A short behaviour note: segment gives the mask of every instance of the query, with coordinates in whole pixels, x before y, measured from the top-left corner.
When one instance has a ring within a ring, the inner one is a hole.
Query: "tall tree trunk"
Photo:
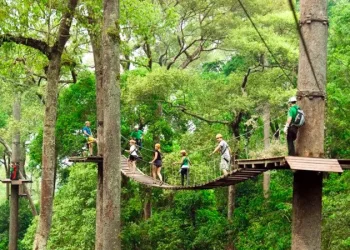
[[[300,43],[299,72],[298,79],[298,102],[305,112],[307,119],[307,123],[299,131],[296,147],[296,152],[298,156],[313,157],[324,157],[324,132],[325,100],[319,96],[323,94],[325,90],[326,76],[327,43],[328,26],[324,23],[316,20],[327,19],[327,0],[302,0],[300,3],[300,12],[301,29],[317,79],[316,81],[306,54],[302,41]],[[294,173],[293,194],[293,212],[292,235],[292,250],[321,249],[321,229],[322,207],[322,175],[317,172],[309,171],[298,171]],[[304,97],[304,94],[311,94],[311,98]],[[312,92],[319,92],[314,97]]]
[[[11,185],[11,197],[10,216],[9,239],[9,250],[17,250],[17,246],[19,226],[18,222],[19,200],[19,185]],[[18,128],[14,132],[12,139],[12,163],[18,167],[19,167],[20,157],[20,132]],[[15,100],[13,106],[13,117],[16,122],[20,122],[21,106],[20,97],[20,93],[15,93]],[[17,171],[19,170],[21,169],[17,169]]]
[[[152,215],[152,202],[151,204],[152,198],[152,188],[148,187],[143,187],[145,191],[144,194],[145,194],[144,198],[143,211],[143,216],[144,220],[148,220]],[[150,173],[150,176],[152,176],[152,173]]]
[[[19,189],[19,185],[11,185],[11,198],[10,215],[10,219],[9,238],[9,250],[18,250],[17,245],[19,226],[18,220],[19,202],[19,194],[18,196]]]
[[[264,132],[264,149],[267,150],[270,146],[270,107],[268,103],[266,104],[265,104],[263,112]],[[264,197],[267,198],[269,197],[270,181],[270,171],[266,171],[263,175],[263,189]]]
[[[55,134],[55,130],[57,114],[57,104],[58,84],[60,72],[61,58],[65,45],[69,38],[69,32],[74,14],[75,9],[79,0],[69,0],[67,11],[63,16],[60,23],[57,39],[51,50],[49,65],[47,73],[47,85],[46,92],[45,113],[43,139],[42,160],[41,195],[40,196],[40,212],[39,223],[35,237],[33,248],[35,250],[39,250],[46,249],[51,226],[54,190],[54,180],[56,164]]]
[[[120,231],[121,233],[120,217],[121,178],[121,156],[120,133],[120,75],[119,46],[120,42],[119,29],[119,0],[104,0],[104,20],[102,32],[103,56],[103,60],[104,64],[103,68],[104,94],[104,130],[105,148],[103,156],[104,160],[103,191],[103,213],[104,217],[103,228],[103,249],[108,250],[112,249],[117,250],[121,249]]]
[[[104,151],[103,125],[104,115],[104,109],[103,100],[104,96],[103,87],[103,72],[101,38],[102,33],[98,32],[94,32],[92,29],[88,29],[89,34],[93,51],[95,68],[96,90],[97,124],[97,154],[102,156]],[[97,186],[96,209],[96,222],[95,245],[95,249],[98,250],[103,249],[103,184],[103,163],[98,163],[97,180]],[[89,19],[89,24],[94,26],[98,25],[96,19],[92,18],[93,14],[92,11],[89,11],[90,18]]]
[[[9,170],[10,166],[7,162],[7,158],[5,153],[4,152],[3,158],[5,170],[6,178],[10,177],[9,176]],[[6,198],[8,201],[9,197],[9,187],[10,187],[8,183],[6,185]]]
[[[48,73],[48,83],[46,93],[46,104],[44,126],[42,160],[41,194],[40,199],[40,209],[39,226],[36,235],[33,249],[37,250],[46,249],[47,242],[49,234],[51,228],[52,212],[53,201],[55,166],[56,162],[55,141],[55,130],[57,111],[57,97],[59,73],[60,69],[61,54],[53,56],[55,57],[50,61]]]

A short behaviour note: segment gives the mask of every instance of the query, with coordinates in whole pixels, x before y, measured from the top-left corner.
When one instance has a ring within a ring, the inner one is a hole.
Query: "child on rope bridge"
[[[130,147],[130,149],[124,151],[129,152],[128,164],[129,170],[132,173],[134,173],[136,168],[136,162],[138,158],[136,143],[136,141],[132,140],[129,141]]]
[[[180,172],[181,176],[181,185],[184,186],[184,180],[186,176],[187,185],[189,185],[189,179],[188,177],[190,164],[191,164],[189,159],[185,150],[181,150],[180,153],[182,157],[181,160],[181,162],[175,162],[172,164],[181,164]]]

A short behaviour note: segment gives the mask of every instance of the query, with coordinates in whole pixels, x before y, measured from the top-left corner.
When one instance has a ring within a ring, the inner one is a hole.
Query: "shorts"
[[[229,170],[230,159],[229,159],[222,157],[221,158],[220,165],[220,169],[225,170]]]
[[[160,160],[156,160],[154,163],[154,164],[158,169],[158,167],[162,167],[162,161]]]
[[[130,155],[128,159],[130,161],[136,161],[138,157],[134,155]]]
[[[88,144],[89,143],[91,143],[95,142],[95,138],[94,138],[91,136],[90,135],[87,139]]]
[[[188,168],[181,168],[180,172],[182,176],[183,175],[187,175],[188,173]]]

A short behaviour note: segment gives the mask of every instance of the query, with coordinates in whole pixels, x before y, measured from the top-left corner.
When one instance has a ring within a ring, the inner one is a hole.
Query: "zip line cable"
[[[241,1],[242,0],[238,0],[239,3],[245,14],[251,23],[261,40],[267,49],[268,51],[284,74],[288,79],[291,83],[293,83],[292,79],[290,77],[285,71],[282,67],[281,65],[274,55],[270,48],[267,44],[265,40],[262,36],[260,32],[257,28],[257,27],[250,16],[246,9]]]
[[[298,33],[302,42],[302,44],[304,48],[307,59],[311,68],[312,73],[319,91],[322,91],[319,84],[314,68],[311,60],[308,48],[306,44],[306,42],[300,27],[299,25],[299,21],[297,17],[294,5],[292,2],[292,0],[288,0],[290,8],[291,9]],[[239,1],[241,0],[237,0]]]

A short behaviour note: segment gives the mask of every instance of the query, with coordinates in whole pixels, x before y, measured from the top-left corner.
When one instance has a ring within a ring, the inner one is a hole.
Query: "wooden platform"
[[[21,185],[25,183],[32,183],[32,180],[26,179],[13,180],[9,179],[3,179],[1,180],[0,181],[3,183],[8,184],[6,183],[13,185]]]
[[[302,170],[322,172],[332,172],[339,173],[343,172],[342,166],[340,165],[339,161],[343,161],[341,160],[333,159],[317,158],[301,157],[288,156],[284,157],[280,157],[260,159],[249,159],[237,160],[235,164],[240,168],[247,168],[247,167],[255,169],[266,168],[270,170],[274,169],[276,170],[281,169]],[[348,165],[350,169],[350,161],[348,161]]]
[[[162,183],[158,180],[155,181],[152,177],[145,175],[141,170],[136,169],[134,173],[130,172],[127,165],[127,159],[122,155],[121,162],[122,167],[121,171],[124,175],[131,179],[144,185],[166,189],[179,190],[188,190],[209,189],[237,184],[244,181],[251,179],[268,170],[302,170],[322,172],[332,172],[339,173],[343,172],[342,166],[345,169],[350,169],[350,160],[322,159],[324,158],[292,157],[291,156],[259,159],[247,159],[237,160],[234,165],[236,169],[232,171],[226,176],[222,176],[208,182],[190,186],[174,186],[166,183]],[[92,156],[94,157],[72,157],[68,159],[73,162],[103,162],[103,157]]]
[[[343,170],[350,170],[350,159],[338,159],[338,161],[341,166]]]
[[[103,157],[99,156],[94,156],[82,157],[79,156],[75,157],[71,157],[70,156],[69,161],[74,162],[89,162],[96,163],[103,162]]]

